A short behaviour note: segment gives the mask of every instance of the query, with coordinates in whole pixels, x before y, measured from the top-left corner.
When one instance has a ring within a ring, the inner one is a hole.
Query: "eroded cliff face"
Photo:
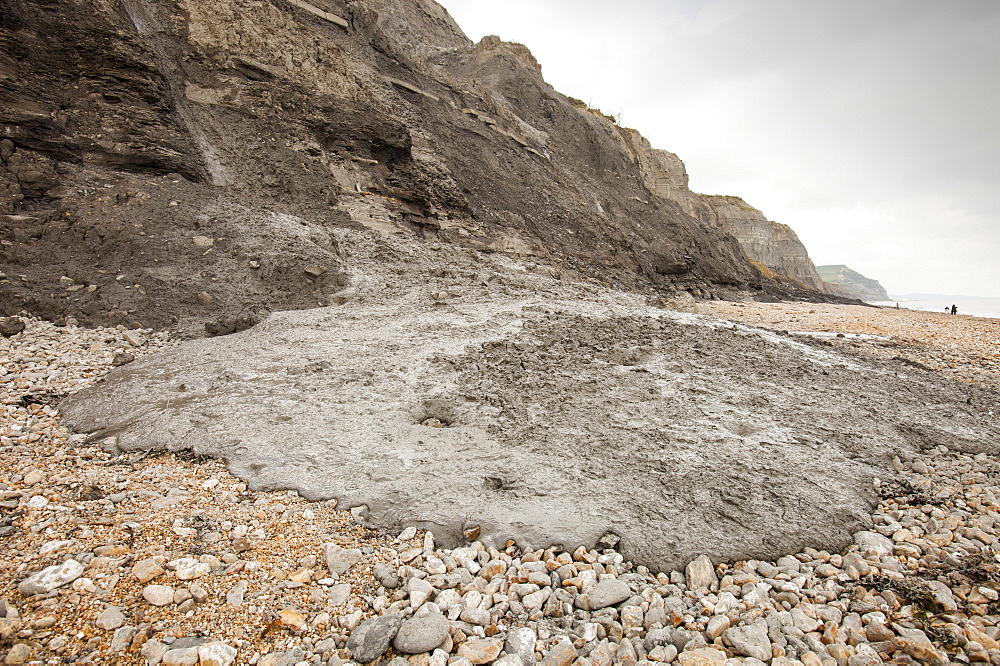
[[[622,286],[711,297],[726,293],[786,292],[788,287],[760,272],[723,228],[698,222],[680,159],[550,88],[527,48],[492,38],[471,44],[444,9],[429,0],[120,0],[0,0],[0,213],[4,214],[0,306],[6,313],[24,309],[53,318],[72,315],[84,323],[120,323],[225,330],[243,326],[268,309],[295,309],[327,304],[351,284],[331,228],[351,226],[530,256]]]
[[[790,226],[768,220],[761,211],[750,206],[739,197],[719,195],[698,195],[692,197],[693,212],[698,219],[735,237],[747,256],[781,278],[788,278],[804,288],[826,292],[825,284],[818,274],[804,246]]]
[[[849,297],[848,293],[825,282],[821,279],[803,244],[789,226],[768,220],[761,211],[749,205],[739,197],[692,193],[688,186],[688,175],[683,161],[675,154],[662,150],[653,149],[648,141],[636,132],[627,129],[626,139],[637,160],[642,178],[655,195],[675,201],[688,213],[709,227],[720,230],[736,239],[742,251],[766,278],[778,281],[791,290],[813,290],[840,297]]]

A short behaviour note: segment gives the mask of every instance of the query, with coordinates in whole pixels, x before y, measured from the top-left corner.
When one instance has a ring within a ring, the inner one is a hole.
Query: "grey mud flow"
[[[406,274],[380,263],[376,234],[344,231],[353,248],[353,286],[346,304],[306,311],[280,312],[242,334],[190,341],[113,371],[106,380],[63,402],[60,409],[71,428],[115,439],[120,450],[183,449],[226,459],[231,470],[257,489],[292,488],[311,499],[338,498],[343,506],[367,506],[366,523],[391,529],[414,524],[431,529],[445,546],[459,543],[463,529],[478,524],[484,541],[498,545],[511,538],[527,547],[593,545],[607,532],[620,536],[623,555],[657,570],[676,569],[701,552],[717,559],[770,558],[809,546],[838,549],[868,523],[876,498],[872,479],[893,477],[891,459],[941,444],[968,452],[996,452],[998,395],[910,368],[844,355],[819,342],[806,344],[781,335],[651,306],[634,294],[553,279],[544,267],[520,264],[501,256],[456,253],[447,272],[435,267],[440,258],[419,243],[392,241]]]

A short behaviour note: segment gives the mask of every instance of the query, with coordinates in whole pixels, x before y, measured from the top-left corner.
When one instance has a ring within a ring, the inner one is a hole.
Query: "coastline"
[[[146,331],[65,328],[30,320],[26,331],[2,342],[5,373],[0,379],[2,543],[0,570],[0,651],[9,663],[172,663],[341,664],[367,646],[347,643],[365,621],[386,623],[393,614],[411,623],[442,612],[448,619],[445,638],[431,649],[409,656],[386,645],[372,659],[405,664],[521,663],[544,659],[546,664],[676,663],[873,664],[891,659],[941,664],[956,659],[1000,663],[997,546],[1000,529],[1000,466],[984,455],[970,456],[939,446],[923,456],[895,462],[900,478],[880,484],[871,526],[842,554],[806,549],[771,562],[695,563],[684,571],[654,573],[627,563],[615,551],[492,551],[475,542],[454,552],[436,548],[428,533],[393,535],[368,529],[334,502],[311,503],[288,491],[252,492],[219,462],[178,454],[114,456],[59,426],[56,401],[106,374],[116,353],[143,355],[169,343],[164,335]],[[702,313],[778,330],[828,333],[830,343],[881,358],[901,358],[958,380],[997,388],[1000,321],[922,312],[802,303],[711,303],[701,304]],[[42,592],[23,584],[33,573],[71,561],[80,564],[73,580]],[[598,610],[597,583],[620,594]]]

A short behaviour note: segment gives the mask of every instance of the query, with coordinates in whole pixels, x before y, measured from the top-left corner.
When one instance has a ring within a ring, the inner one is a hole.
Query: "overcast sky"
[[[776,221],[788,224],[798,233],[816,264],[845,264],[882,283],[892,293],[922,292],[1000,297],[1000,0],[621,0],[611,3],[593,0],[441,0],[474,41],[489,33],[529,46],[553,87],[623,119],[621,124],[638,129],[657,147],[677,153],[686,164],[694,192],[738,195]]]

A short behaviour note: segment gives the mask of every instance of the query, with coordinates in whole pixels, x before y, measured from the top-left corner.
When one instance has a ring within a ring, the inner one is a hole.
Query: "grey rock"
[[[129,648],[137,630],[135,626],[126,625],[118,628],[115,632],[110,643],[108,650],[112,653],[121,652]]]
[[[894,542],[891,539],[875,532],[867,531],[861,531],[854,534],[854,541],[863,553],[872,550],[876,551],[880,556],[892,554]]]
[[[519,656],[511,654],[507,654],[493,662],[493,666],[525,666],[525,662]],[[533,659],[531,663],[534,663]]]
[[[397,633],[402,622],[402,616],[395,614],[375,617],[365,621],[354,630],[348,640],[347,647],[351,651],[354,661],[361,663],[369,663],[379,658],[391,644]]]
[[[351,590],[351,585],[346,583],[332,586],[329,591],[329,604],[332,606],[339,606],[347,602],[350,596]]]
[[[537,639],[535,631],[528,627],[517,627],[509,630],[504,646],[504,650],[509,655],[515,656],[519,658],[523,666],[533,666],[535,663],[535,647]]]
[[[196,666],[199,662],[198,648],[194,647],[184,648],[177,648],[171,645],[162,658],[161,664],[164,666]]]
[[[8,338],[24,331],[25,325],[21,319],[17,317],[4,317],[0,319],[0,333],[3,337]]]
[[[60,564],[48,567],[28,577],[18,585],[18,591],[23,595],[28,596],[45,593],[71,583],[81,576],[84,570],[84,566],[75,560],[71,559]]]
[[[399,587],[400,583],[399,579],[396,573],[396,569],[390,565],[382,562],[374,564],[373,570],[373,574],[380,584],[388,590],[393,590]]]
[[[362,552],[358,549],[346,549],[334,543],[328,543],[324,545],[324,555],[327,566],[332,573],[340,575],[347,571],[362,558]]]
[[[937,580],[931,580],[926,583],[935,602],[941,606],[944,610],[950,612],[958,610],[959,606],[950,589],[947,585]]]
[[[292,650],[265,654],[257,663],[257,666],[294,666],[305,659],[305,653],[299,647]]]
[[[772,657],[771,643],[765,628],[758,625],[744,625],[727,629],[722,635],[723,641],[737,654],[758,659],[762,661],[770,661]]]
[[[649,651],[658,646],[663,646],[672,645],[678,652],[682,652],[695,636],[691,631],[681,628],[665,627],[652,630],[647,633],[644,643],[646,650]]]
[[[125,352],[117,352],[113,355],[111,363],[113,367],[119,367],[130,363],[134,361],[135,357],[133,354]]]
[[[687,587],[691,590],[696,590],[702,588],[713,590],[717,588],[718,584],[718,580],[714,566],[707,555],[701,555],[690,562],[685,566],[685,575]]]
[[[174,590],[170,586],[160,585],[148,585],[143,589],[142,594],[146,601],[155,606],[165,606],[173,603],[174,597]]]
[[[429,613],[421,616],[415,616],[402,622],[392,642],[394,648],[398,651],[405,654],[419,654],[432,651],[443,644],[449,633],[450,623],[441,613]]]
[[[619,579],[606,579],[597,583],[588,595],[590,610],[597,610],[618,604],[630,598],[632,593],[627,583]]]
[[[226,593],[226,603],[231,606],[236,607],[241,606],[244,600],[244,596],[249,586],[248,580],[240,580]]]
[[[109,606],[100,614],[95,624],[98,627],[105,630],[112,630],[121,627],[124,623],[125,617],[120,608],[113,606]]]

